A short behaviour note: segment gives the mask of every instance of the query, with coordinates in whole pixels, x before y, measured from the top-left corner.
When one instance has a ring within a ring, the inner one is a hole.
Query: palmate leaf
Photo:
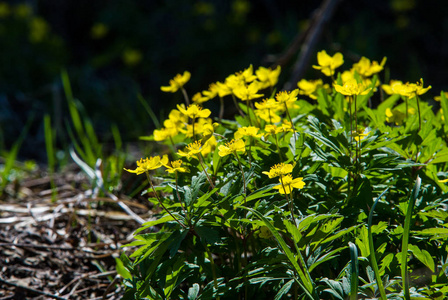
[[[308,118],[310,125],[315,131],[308,130],[304,132],[311,136],[340,155],[344,154],[343,153],[340,149],[340,145],[336,138],[332,137],[328,132],[328,130],[324,124],[319,122],[317,118],[310,116]]]

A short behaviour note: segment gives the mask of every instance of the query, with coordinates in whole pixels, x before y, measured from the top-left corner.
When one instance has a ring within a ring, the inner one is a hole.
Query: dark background
[[[46,160],[43,124],[43,115],[50,114],[58,135],[58,147],[63,148],[68,144],[65,127],[69,120],[68,110],[60,78],[61,70],[67,70],[74,94],[93,123],[102,141],[111,141],[110,125],[117,124],[124,141],[131,142],[152,132],[154,124],[136,97],[139,93],[144,97],[159,119],[164,119],[171,108],[182,101],[181,94],[169,94],[160,92],[160,86],[168,84],[170,78],[188,69],[193,77],[186,87],[190,95],[208,88],[209,84],[253,64],[255,68],[274,64],[300,34],[306,31],[323,1],[255,0],[207,0],[202,1],[170,0],[164,1],[122,0],[80,0],[74,1],[37,0],[0,2],[0,146],[2,151],[8,150],[31,117],[32,124],[20,152],[21,159]],[[386,55],[388,64],[381,78],[415,82],[423,77],[426,84],[434,87],[426,97],[430,100],[442,90],[448,90],[448,9],[442,0],[388,0],[378,1],[364,0],[354,1],[342,0],[336,3],[334,12],[319,37],[304,77],[310,79],[322,76],[310,66],[316,63],[316,53],[324,48],[330,55],[338,51],[343,53],[345,61],[343,68],[347,69],[362,56],[379,61]],[[289,79],[301,48],[297,48],[293,55],[283,64],[279,88]]]

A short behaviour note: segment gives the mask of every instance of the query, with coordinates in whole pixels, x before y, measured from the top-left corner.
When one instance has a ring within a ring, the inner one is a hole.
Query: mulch
[[[115,260],[120,254],[132,250],[121,247],[133,240],[133,231],[139,227],[141,223],[151,218],[150,204],[140,199],[130,199],[125,196],[106,193],[93,189],[87,178],[74,165],[61,173],[53,176],[55,189],[51,189],[51,177],[37,172],[29,178],[8,186],[0,199],[0,300],[5,299],[120,299],[124,292],[121,276],[117,275]]]

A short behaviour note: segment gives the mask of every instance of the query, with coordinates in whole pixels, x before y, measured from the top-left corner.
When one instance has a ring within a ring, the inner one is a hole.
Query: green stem
[[[188,228],[178,220],[163,204],[156,191],[153,185],[148,172],[145,172],[145,173],[147,177],[148,182],[149,182],[152,189],[160,205],[175,221],[184,228]]]
[[[224,102],[222,97],[220,97],[220,103],[219,118],[220,123],[222,119],[223,118],[224,110]]]
[[[185,100],[187,108],[189,106],[190,104],[190,103],[188,95],[186,91],[182,86],[181,89],[181,90]]]
[[[187,216],[187,214],[184,206],[181,199],[178,189],[178,178],[177,171],[175,171],[175,177],[176,189],[176,193],[181,206],[184,214],[185,215]]]
[[[236,151],[234,153],[236,157],[242,173],[243,186],[244,200],[244,204],[246,204],[246,196],[247,198],[246,191],[246,182],[243,168],[240,160],[238,155]]]
[[[213,190],[215,187],[215,186],[210,177],[209,176],[208,172],[206,170],[205,166],[203,162],[202,155],[203,154],[199,153],[197,154],[198,158],[198,159],[201,165],[208,180]]]
[[[278,141],[277,134],[275,134],[275,140],[279,156],[280,160],[280,162],[283,162],[283,160],[279,146]]]
[[[237,110],[242,117],[246,117],[245,116],[241,109],[240,109],[236,99],[233,93],[231,94],[232,96],[232,98],[235,106]]]
[[[416,93],[417,104],[418,112],[419,124],[418,133],[421,129],[421,114],[420,107],[419,98],[417,94]]]
[[[283,176],[280,176],[280,180],[283,190],[285,193],[285,197],[288,203],[289,203],[291,215],[292,220],[295,226],[297,227],[297,224],[294,215],[293,202],[292,200],[293,198],[291,194],[289,198],[283,180]],[[291,191],[292,194],[292,189]],[[291,189],[293,188],[289,188]]]
[[[290,115],[289,110],[285,102],[284,104],[286,111],[286,113],[290,122],[291,122],[291,124],[293,131],[294,135],[294,139],[297,140],[296,132],[295,127],[292,121],[292,119]]]

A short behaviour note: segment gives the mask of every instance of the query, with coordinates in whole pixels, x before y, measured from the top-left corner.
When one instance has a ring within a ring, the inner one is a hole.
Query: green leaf
[[[116,263],[116,269],[118,274],[122,277],[126,279],[132,280],[132,276],[131,274],[126,268],[123,263],[120,259],[121,258],[116,257],[115,259]]]
[[[435,271],[435,266],[434,261],[433,259],[428,251],[419,249],[417,246],[410,244],[408,246],[409,251],[411,251],[416,258],[426,266],[433,272]]]
[[[181,254],[177,259],[173,265],[168,268],[165,283],[164,290],[165,296],[169,299],[171,294],[178,284],[178,281],[179,275],[182,270],[185,266],[185,257]]]
[[[282,297],[290,290],[294,282],[294,279],[292,279],[283,285],[283,286],[279,291],[274,298],[274,300],[278,300],[283,299]]]
[[[436,239],[448,239],[448,228],[427,228],[429,229],[424,229],[420,231],[412,231],[413,234],[427,236],[431,236],[431,240]]]
[[[250,211],[264,222],[266,226],[271,232],[276,239],[285,254],[295,270],[299,276],[301,281],[297,281],[307,295],[311,299],[319,299],[314,288],[314,284],[310,276],[303,259],[300,253],[296,253],[302,265],[305,270],[302,270],[293,254],[284,240],[276,229],[269,220],[265,218],[262,214],[255,210],[251,208],[240,206],[242,208]]]

